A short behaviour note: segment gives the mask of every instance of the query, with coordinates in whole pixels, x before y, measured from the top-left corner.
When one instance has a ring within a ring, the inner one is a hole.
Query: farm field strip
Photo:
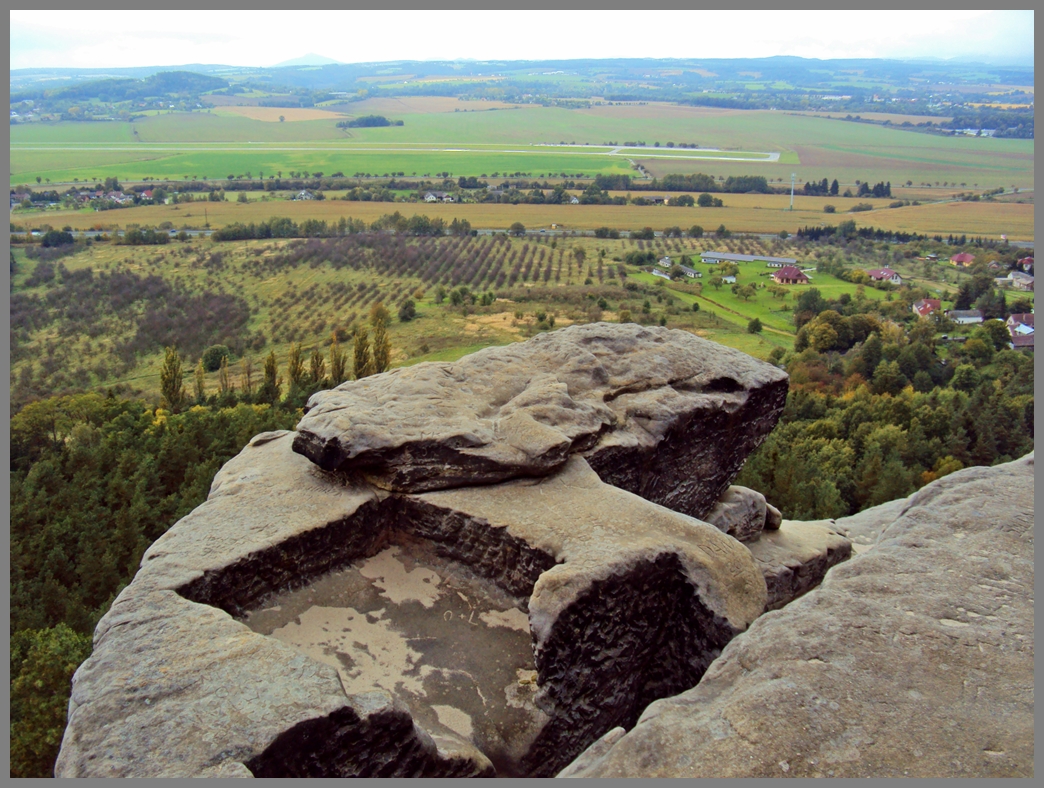
[[[817,203],[831,198],[806,198],[795,202],[795,211],[788,211],[779,195],[769,202],[770,207],[745,204],[754,195],[735,195],[737,204],[729,206],[730,195],[723,195],[727,202],[724,208],[696,208],[665,206],[551,205],[476,203],[398,203],[333,200],[316,201],[256,200],[243,204],[229,201],[141,207],[102,212],[86,211],[49,211],[13,215],[12,220],[29,227],[69,225],[76,229],[90,229],[96,225],[125,227],[132,223],[155,225],[168,220],[177,227],[202,228],[205,220],[214,228],[237,222],[259,222],[283,215],[299,222],[309,217],[333,222],[344,216],[369,221],[397,211],[405,215],[422,214],[449,222],[455,218],[466,219],[477,229],[505,230],[516,220],[531,230],[556,226],[566,230],[593,230],[603,226],[627,230],[650,226],[657,230],[675,225],[687,229],[697,223],[710,233],[722,223],[733,232],[760,233],[796,232],[800,227],[833,224],[852,218],[860,226],[933,235],[979,235],[996,238],[1005,235],[1012,241],[1034,240],[1034,204],[990,202],[950,202],[853,213],[824,214]]]

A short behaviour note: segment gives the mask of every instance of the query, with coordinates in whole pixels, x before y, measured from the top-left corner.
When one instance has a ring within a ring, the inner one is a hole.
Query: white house
[[[1008,274],[1008,279],[1010,279],[1013,287],[1018,290],[1031,291],[1034,289],[1034,276],[1018,271],[1013,271]]]
[[[669,256],[665,256],[657,261],[659,266],[666,268],[670,268],[672,264],[672,260]]]
[[[691,268],[687,266],[680,266],[684,274],[689,278],[702,278],[702,273]]]
[[[868,276],[875,281],[885,281],[890,282],[896,285],[901,285],[902,281],[899,274],[889,268],[883,268],[879,269],[874,269],[867,271]]]

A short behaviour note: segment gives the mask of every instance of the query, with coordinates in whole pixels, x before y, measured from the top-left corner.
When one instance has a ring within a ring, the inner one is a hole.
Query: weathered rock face
[[[516,599],[532,636],[538,689],[521,750],[501,747],[496,754],[509,773],[552,774],[609,727],[632,724],[647,703],[693,685],[727,642],[762,611],[767,597],[762,576],[748,550],[715,528],[603,483],[578,456],[554,477],[388,498],[324,472],[290,450],[293,434],[262,435],[217,474],[209,500],[169,531],[146,553],[141,570],[99,625],[94,653],[76,674],[65,741],[55,771],[60,776],[178,776],[207,774],[273,776],[461,776],[493,773],[491,761],[453,722],[461,710],[442,706],[424,727],[415,722],[446,668],[420,661],[403,663],[417,690],[411,693],[393,681],[367,691],[347,681],[336,660],[316,659],[281,640],[254,632],[231,616],[259,609],[262,599],[410,539],[422,539],[445,561],[461,563]],[[514,622],[512,609],[491,613],[491,626]],[[381,614],[358,613],[376,627]],[[478,694],[506,691],[478,685]]]
[[[377,534],[371,527],[378,497],[370,490],[343,485],[291,450],[292,433],[261,434],[216,475],[208,500],[173,527],[147,551],[134,581],[122,592],[97,627],[92,655],[75,674],[66,730],[55,771],[57,776],[108,777],[244,776],[279,773],[288,776],[454,776],[493,774],[489,760],[465,739],[444,737],[437,741],[415,726],[404,705],[385,692],[346,696],[335,669],[314,660],[274,639],[253,632],[230,615],[285,585],[306,582],[308,575],[372,551]]]
[[[616,725],[632,725],[646,704],[693,685],[725,644],[764,608],[763,580],[747,549],[707,525],[602,483],[581,458],[573,458],[561,473],[543,480],[517,480],[488,488],[465,488],[403,497],[410,527],[452,553],[464,542],[457,534],[469,528],[499,530],[553,558],[555,565],[535,578],[528,604],[540,689],[536,701],[550,719],[522,761],[522,772],[534,776],[552,775],[566,752],[579,752],[601,732]],[[514,575],[496,580],[513,584]]]
[[[693,690],[650,705],[632,731],[612,730],[559,776],[636,777],[905,777],[1032,777],[1034,752],[1033,567],[1033,455],[1008,465],[960,471],[930,484],[898,506],[887,504],[877,509],[881,528],[872,527],[874,509],[860,517],[860,527],[880,534],[872,548],[831,570],[823,585],[782,609],[766,614],[730,643]]]
[[[374,485],[392,491],[416,492],[495,482],[522,476],[544,476],[561,467],[572,454],[582,454],[602,480],[683,513],[701,517],[718,499],[751,451],[764,439],[779,417],[787,390],[786,375],[775,367],[683,331],[604,323],[568,327],[519,344],[485,349],[454,363],[425,363],[346,384],[312,396],[294,448],[324,469],[361,472]]]
[[[411,776],[552,775],[610,728],[634,725],[647,704],[694,686],[731,639],[765,610],[767,570],[743,544],[692,515],[709,510],[780,415],[787,379],[778,369],[681,331],[601,324],[565,329],[519,345],[482,351],[455,364],[427,364],[366,379],[313,397],[299,432],[262,434],[218,473],[207,500],[147,550],[140,571],[98,626],[94,654],[76,673],[58,776]],[[762,498],[754,519],[771,528],[772,514]]]
[[[768,594],[767,610],[776,610],[820,585],[830,568],[848,559],[852,553],[852,543],[837,532],[833,520],[807,522],[783,521],[779,529],[762,531],[759,539],[747,545],[765,578]]]
[[[745,542],[756,541],[765,529],[768,517],[768,506],[764,495],[748,488],[737,486],[730,486],[715,505],[702,519],[739,540]]]

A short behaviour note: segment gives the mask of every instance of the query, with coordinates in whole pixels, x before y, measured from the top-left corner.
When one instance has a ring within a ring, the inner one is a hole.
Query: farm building
[[[974,324],[983,322],[983,315],[981,311],[973,309],[974,310],[950,310],[945,313],[946,317],[952,320],[959,325]]]
[[[1012,334],[1010,344],[1012,349],[1024,351],[1034,351],[1034,335],[1032,332],[1028,334]]]
[[[808,276],[798,268],[792,265],[788,265],[781,268],[772,275],[773,280],[780,284],[806,284],[810,281]]]
[[[732,275],[727,275],[722,277],[723,283],[728,284],[736,284],[736,277]]]
[[[962,252],[950,257],[950,263],[958,267],[964,267],[974,262],[974,255]]]
[[[734,263],[759,261],[767,263],[769,267],[782,267],[788,265],[794,265],[798,261],[794,258],[784,257],[776,257],[760,255],[751,255],[723,252],[708,251],[701,253],[701,258],[703,262],[713,264],[724,262],[734,262]]]
[[[670,268],[672,264],[672,259],[668,256],[664,256],[658,260],[658,265],[659,265],[665,268]]]
[[[649,269],[650,273],[655,276],[670,280],[670,276],[668,273],[655,269]]]
[[[1018,271],[1013,271],[1008,274],[1008,278],[1015,289],[1027,291],[1033,291],[1034,287],[1034,276]]]
[[[941,301],[937,299],[922,299],[913,303],[912,308],[913,312],[920,317],[927,317],[941,308]]]
[[[452,194],[441,191],[430,191],[425,193],[424,198],[425,202],[444,202],[451,203],[456,201]]]
[[[702,278],[702,273],[691,268],[687,266],[680,266],[682,270],[686,277],[691,278]]]
[[[1017,266],[1023,271],[1028,273],[1033,269],[1034,259],[1031,255],[1030,257],[1022,258],[1017,261]]]
[[[314,200],[314,195],[310,191],[306,190],[302,190],[292,199],[297,200]]]
[[[867,271],[868,276],[875,281],[888,281],[899,286],[902,282],[900,275],[890,268],[883,268],[879,269],[874,269]]]
[[[1006,324],[1012,334],[1018,333],[1021,334],[1031,334],[1034,330],[1034,313],[1014,313],[1007,319]]]

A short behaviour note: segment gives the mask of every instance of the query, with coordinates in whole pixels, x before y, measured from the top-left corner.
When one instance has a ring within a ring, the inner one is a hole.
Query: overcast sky
[[[124,11],[56,11],[11,11],[10,67],[114,67],[188,64],[192,63],[267,66],[313,52],[345,63],[403,60],[495,59],[499,60],[624,57],[717,58],[787,55],[815,58],[947,58],[973,56],[989,62],[1031,64],[1033,57],[1033,11],[546,11]]]

